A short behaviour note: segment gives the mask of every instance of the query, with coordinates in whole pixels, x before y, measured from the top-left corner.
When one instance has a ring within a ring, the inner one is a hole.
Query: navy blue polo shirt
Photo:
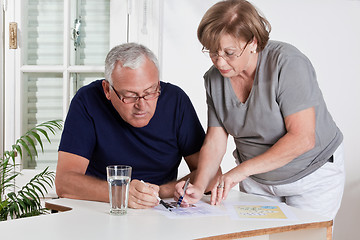
[[[60,144],[59,151],[72,153],[88,159],[89,164],[85,174],[106,180],[106,166],[118,164],[129,165],[133,167],[132,178],[160,185],[176,179],[179,165],[183,156],[188,156],[199,151],[204,140],[205,134],[189,97],[178,87],[169,83],[160,82],[161,86],[161,94],[158,99],[156,110],[153,117],[147,126],[140,128],[135,128],[123,120],[110,102],[105,96],[102,86],[102,80],[97,80],[88,85],[81,88],[72,99],[65,123]]]

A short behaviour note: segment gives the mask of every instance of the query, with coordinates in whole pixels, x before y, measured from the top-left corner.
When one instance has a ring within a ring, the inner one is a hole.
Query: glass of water
[[[110,212],[111,215],[123,215],[127,213],[128,204],[129,184],[130,186],[132,168],[131,166],[121,165],[112,165],[106,167],[107,175],[107,179],[109,187]]]

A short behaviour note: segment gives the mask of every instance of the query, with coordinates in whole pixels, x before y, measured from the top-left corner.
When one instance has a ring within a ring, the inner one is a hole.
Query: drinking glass
[[[106,167],[107,175],[107,179],[109,187],[110,212],[111,215],[126,215],[128,206],[129,184],[130,186],[132,168],[131,166],[121,165],[112,165]]]

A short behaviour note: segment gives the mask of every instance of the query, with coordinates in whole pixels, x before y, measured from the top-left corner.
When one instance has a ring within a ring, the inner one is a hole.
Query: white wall
[[[326,0],[254,0],[250,1],[263,12],[272,25],[271,39],[288,42],[296,46],[310,58],[317,72],[318,80],[330,112],[344,135],[346,166],[347,175],[345,191],[341,208],[335,220],[334,240],[354,240],[360,223],[358,216],[360,212],[360,157],[357,152],[360,120],[360,63],[360,1],[342,0],[332,1]],[[204,73],[210,66],[210,61],[200,51],[202,47],[195,36],[198,23],[206,10],[217,1],[213,0],[164,0],[164,18],[163,33],[162,80],[174,83],[183,88],[191,98],[205,129],[207,124],[206,113],[205,94],[202,77]],[[227,171],[235,166],[231,153],[234,148],[233,141],[230,137],[228,151],[222,164],[223,171]],[[186,171],[186,167],[182,165],[182,172]]]

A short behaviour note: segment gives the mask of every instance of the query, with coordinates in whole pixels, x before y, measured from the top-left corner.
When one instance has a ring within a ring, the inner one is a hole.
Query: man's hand
[[[129,194],[128,205],[131,208],[140,209],[151,208],[159,204],[157,197],[159,194],[160,186],[148,183],[146,183],[135,179],[130,182]]]

